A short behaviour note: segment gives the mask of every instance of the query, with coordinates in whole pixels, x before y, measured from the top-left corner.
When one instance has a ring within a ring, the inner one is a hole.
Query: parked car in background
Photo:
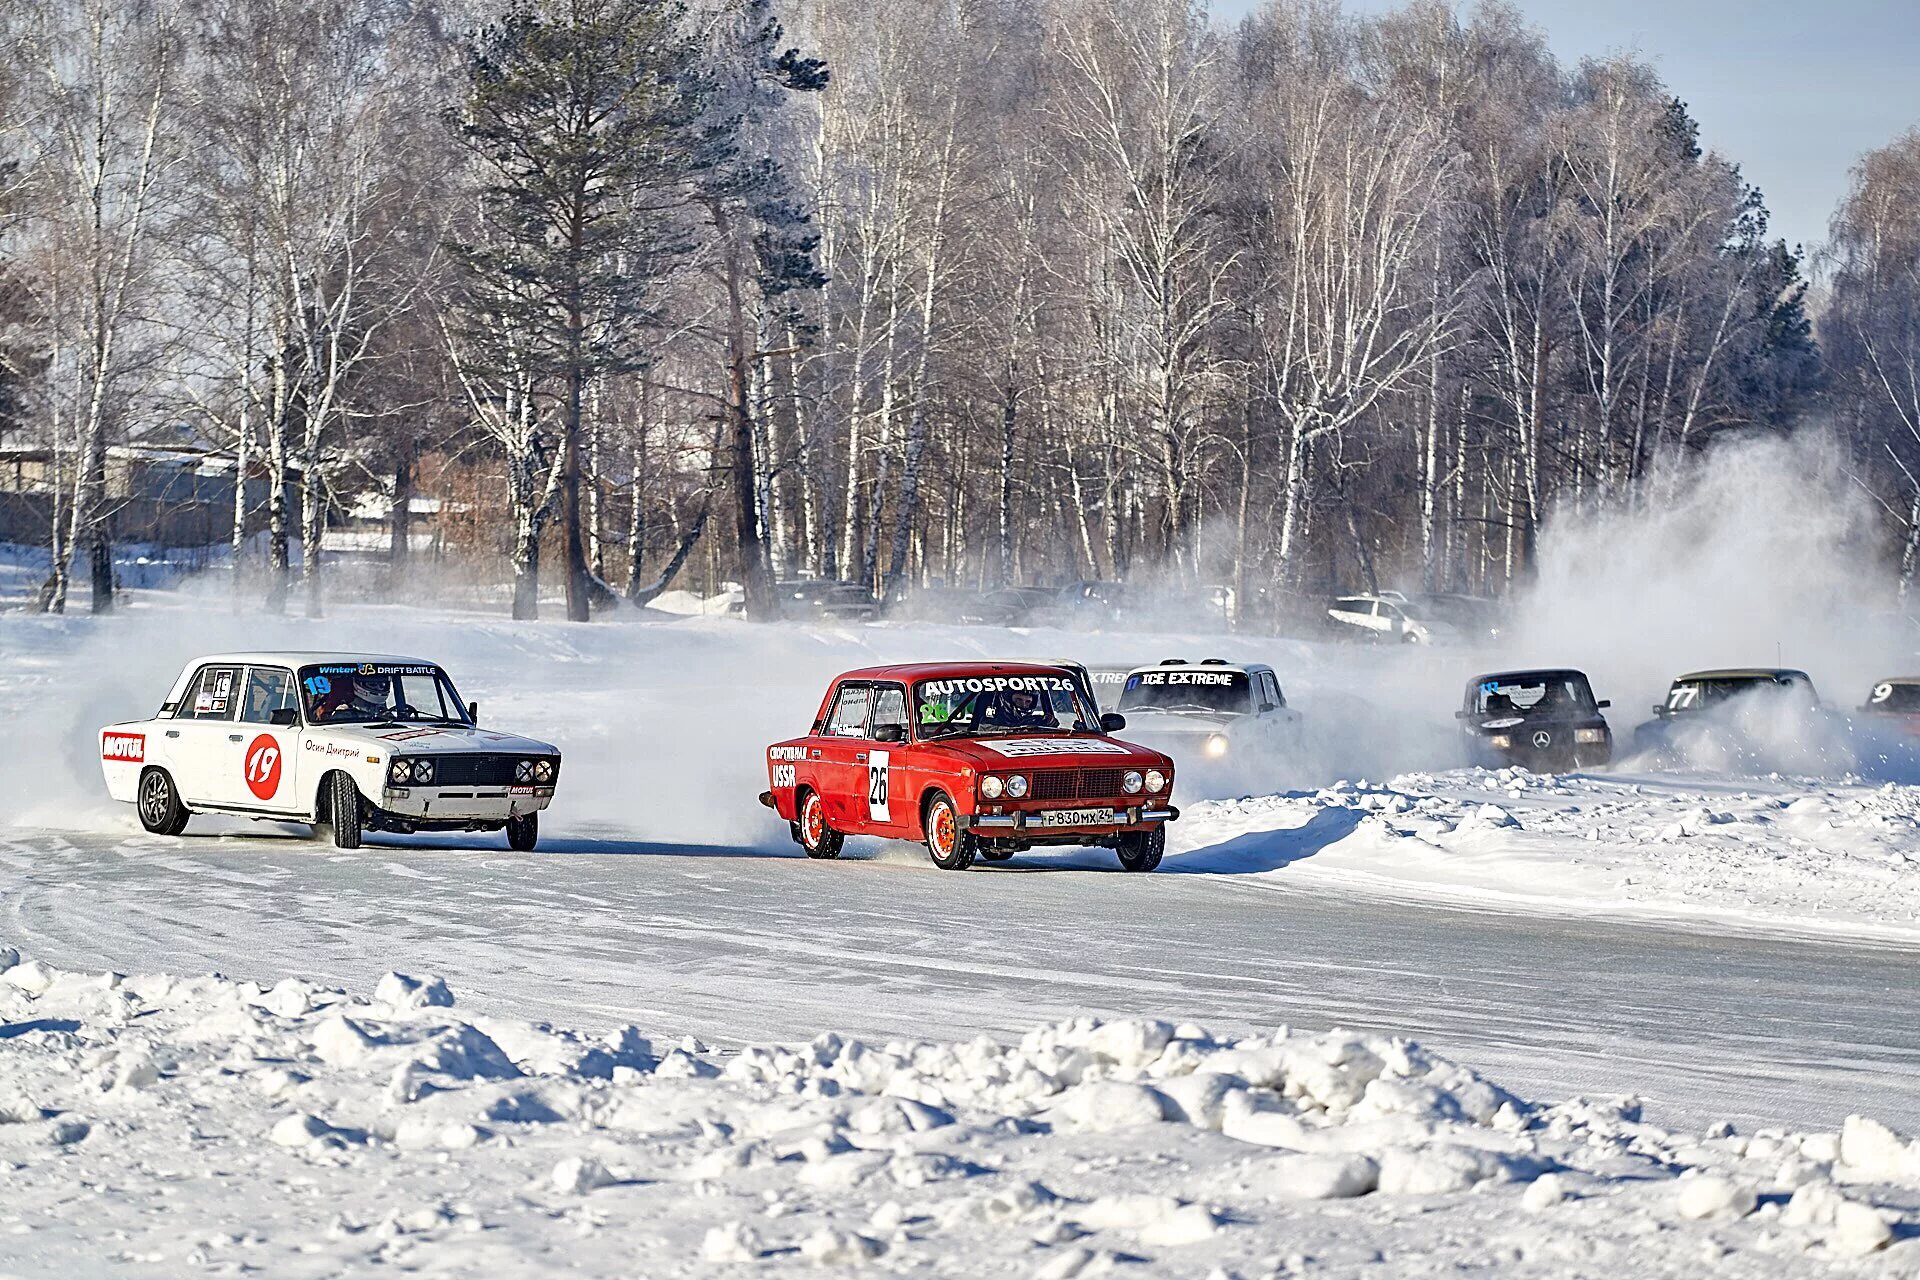
[[[1165,754],[1112,737],[1125,723],[1094,709],[1075,674],[1059,665],[974,662],[905,664],[849,671],[832,682],[806,735],[771,745],[766,755],[770,787],[759,799],[788,823],[794,839],[810,858],[836,858],[847,834],[924,841],[937,868],[963,871],[978,857],[998,861],[1035,846],[1090,845],[1111,848],[1126,871],[1152,871],[1165,851],[1165,824],[1179,817],[1171,802],[1175,765]]]
[[[1471,597],[1445,594],[1411,595],[1395,591],[1382,591],[1335,598],[1326,611],[1339,634],[1382,642],[1416,644],[1456,644],[1491,640],[1499,636],[1498,613],[1492,602]]]
[[[783,613],[788,618],[857,622],[873,621],[879,614],[879,603],[863,584],[826,579],[796,579],[778,581],[773,585]]]
[[[1279,752],[1291,741],[1300,717],[1288,706],[1274,670],[1265,664],[1235,664],[1215,657],[1195,662],[1174,658],[1129,672],[1116,709],[1127,720],[1129,737],[1173,755],[1194,783],[1196,770],[1206,770],[1202,776],[1217,779],[1230,773],[1237,779],[1276,763]]]
[[[1467,740],[1469,758],[1479,766],[1519,765],[1534,772],[1560,772],[1608,765],[1612,756],[1611,732],[1602,713],[1611,703],[1595,699],[1587,675],[1575,669],[1537,669],[1491,673],[1475,677],[1466,687],[1462,709],[1455,713]]]

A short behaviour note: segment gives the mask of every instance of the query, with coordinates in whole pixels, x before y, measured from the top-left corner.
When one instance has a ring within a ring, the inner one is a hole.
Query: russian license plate
[[[1041,811],[1037,816],[1039,827],[1073,827],[1095,825],[1110,825],[1115,821],[1113,808],[1090,808]]]

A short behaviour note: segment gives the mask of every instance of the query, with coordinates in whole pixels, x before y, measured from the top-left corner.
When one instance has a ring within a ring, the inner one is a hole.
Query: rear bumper
[[[1028,821],[1038,813],[1019,812],[1001,815],[962,815],[959,819],[961,829],[996,834],[1025,834],[1031,832],[1043,832],[1049,834],[1077,832],[1103,832],[1177,820],[1181,814],[1177,808],[1170,805],[1163,808],[1113,808],[1111,821],[1073,827],[1045,826]]]

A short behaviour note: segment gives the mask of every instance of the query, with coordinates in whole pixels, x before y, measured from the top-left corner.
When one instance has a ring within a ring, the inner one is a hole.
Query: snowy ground
[[[1497,1275],[1909,1275],[1920,1260],[1920,1146],[1860,1117],[1831,1132],[1669,1132],[1617,1098],[1534,1104],[1408,1041],[1327,1031],[1217,1040],[1195,1025],[1080,1019],[1002,1042],[870,1044],[825,1034],[804,1047],[716,1054],[700,1043],[658,1044],[628,1025],[592,1037],[552,1026],[464,1014],[438,979],[386,975],[367,998],[291,978],[267,986],[221,978],[69,973],[29,960],[1,973],[0,1263],[21,1273],[354,1275],[400,1268],[432,1274],[731,1274],[819,1267],[947,1276],[1486,1274]]]
[[[356,608],[321,623],[232,617],[221,603],[150,597],[119,619],[0,617],[0,938],[48,965],[237,979],[60,979],[33,965],[0,979],[1,1111],[0,1275],[113,1258],[115,1275],[246,1268],[326,1276],[395,1261],[433,1271],[665,1273],[853,1260],[921,1274],[1266,1274],[1475,1269],[1510,1274],[1803,1274],[1810,1259],[1864,1274],[1913,1274],[1920,1156],[1858,1121],[1837,1137],[1854,1111],[1919,1132],[1920,788],[1847,779],[1681,777],[1623,772],[1552,778],[1456,768],[1451,703],[1486,655],[1344,650],[1289,642],[893,628],[767,630],[714,620],[569,628],[396,608]],[[1238,796],[1188,798],[1161,875],[1122,876],[1102,853],[1029,857],[951,877],[908,846],[855,841],[842,864],[808,864],[755,803],[764,745],[803,724],[834,671],[869,660],[979,655],[1146,662],[1172,653],[1270,660],[1306,721],[1298,751]],[[91,734],[100,723],[148,711],[181,662],[214,648],[294,645],[415,651],[444,660],[488,722],[553,738],[568,755],[566,785],[532,858],[449,839],[385,839],[349,856],[280,827],[199,819],[182,839],[149,838],[101,793]],[[459,1006],[346,1002],[391,968],[445,975]],[[802,1044],[820,1033],[1025,1046],[743,1053],[749,1041]],[[1019,1039],[1032,1026],[1086,1015],[1203,1023],[1224,1040],[1143,1024]],[[1614,1106],[1553,1099],[1644,1094],[1646,1124]],[[1652,699],[1624,670],[1601,692],[1631,706]],[[1546,1105],[1510,1100],[1448,1058]],[[667,1053],[685,1035],[716,1047]]]

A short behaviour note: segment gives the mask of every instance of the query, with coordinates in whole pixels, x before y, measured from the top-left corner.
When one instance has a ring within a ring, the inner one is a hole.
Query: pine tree
[[[579,506],[584,391],[595,378],[638,368],[641,342],[656,314],[659,282],[693,249],[692,230],[683,213],[687,190],[728,158],[729,142],[706,125],[713,87],[702,71],[699,48],[685,35],[683,7],[668,0],[515,0],[502,21],[481,31],[469,47],[467,100],[458,125],[479,177],[479,225],[456,249],[466,268],[465,328],[477,349],[506,344],[557,406],[558,483],[552,493],[562,525],[568,619],[585,622],[596,587],[587,565]],[[516,590],[515,616],[532,616],[537,598],[523,581]]]

